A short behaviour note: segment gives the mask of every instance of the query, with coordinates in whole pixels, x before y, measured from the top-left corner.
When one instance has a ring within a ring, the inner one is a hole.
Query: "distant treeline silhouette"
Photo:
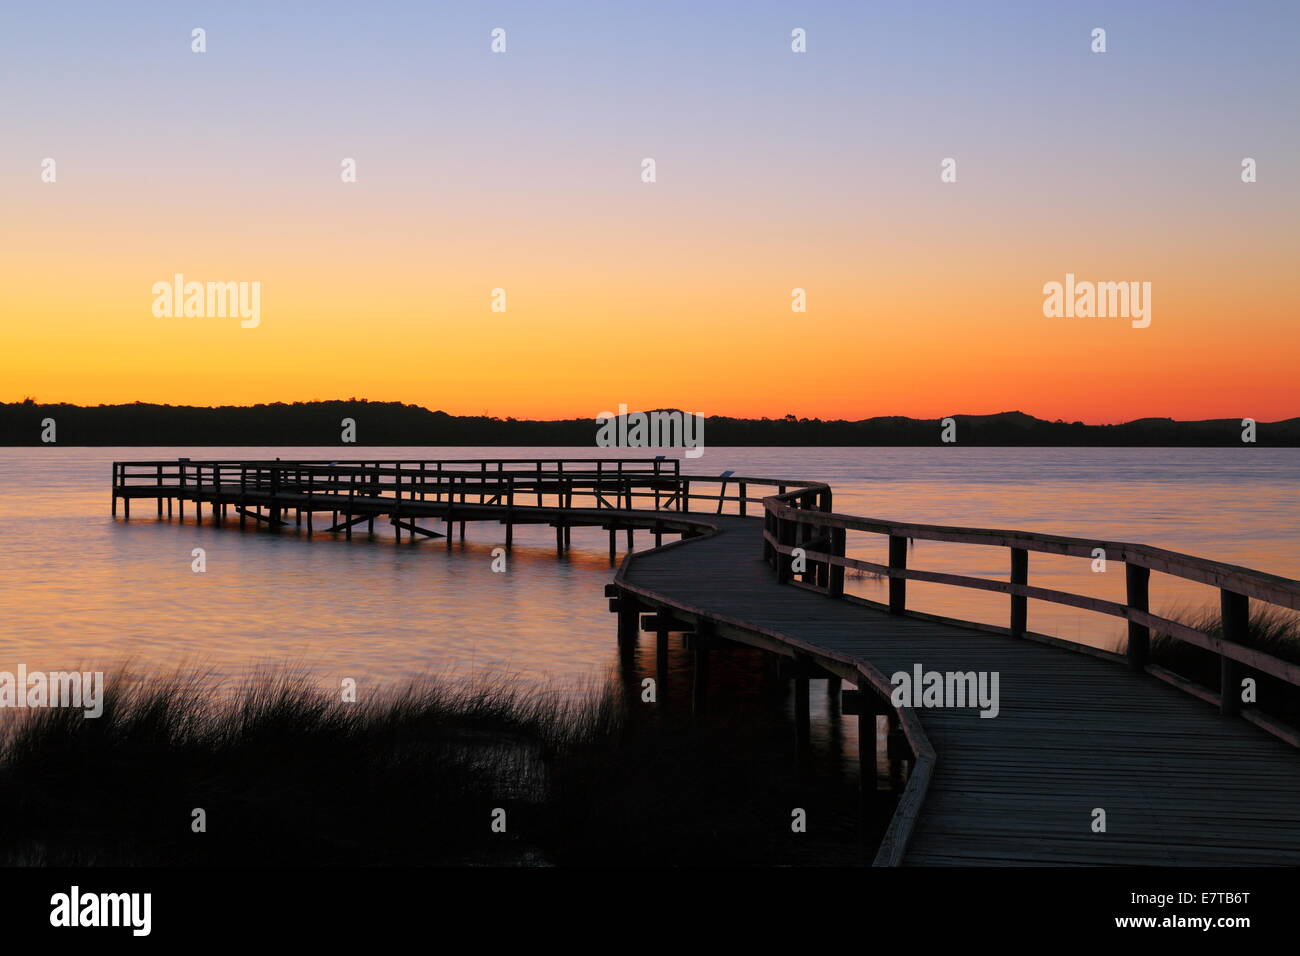
[[[146,404],[102,405],[43,404],[30,400],[0,404],[0,444],[10,446],[41,445],[45,419],[54,419],[57,444],[101,446],[342,446],[342,419],[354,419],[356,444],[371,446],[591,446],[595,455],[595,418],[544,421],[480,416],[456,416],[405,403],[343,400],[209,407]],[[1017,411],[988,415],[954,415],[956,444],[969,446],[1241,446],[1246,425],[1238,418],[1198,421],[1146,418],[1112,426],[1042,420]],[[748,419],[714,416],[706,418],[705,444],[715,446],[927,446],[941,444],[942,420],[887,416],[854,421],[787,417]],[[1260,422],[1255,428],[1255,445],[1300,447],[1300,417],[1276,422]]]

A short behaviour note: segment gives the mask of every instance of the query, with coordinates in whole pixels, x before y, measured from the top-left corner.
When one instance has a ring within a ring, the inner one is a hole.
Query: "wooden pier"
[[[163,461],[113,463],[113,513],[129,518],[132,501],[151,500],[157,516],[207,508],[212,518],[276,527],[306,521],[306,532],[351,535],[356,525],[386,518],[399,536],[463,537],[466,521],[504,523],[508,547],[516,524],[554,525],[558,553],[568,549],[572,527],[606,528],[613,561],[620,530],[628,549],[607,590],[621,642],[635,641],[640,630],[690,632],[696,659],[696,698],[708,684],[708,648],[718,641],[736,641],[779,655],[796,687],[796,731],[807,748],[807,681],[825,678],[832,692],[847,680],[843,709],[859,720],[864,805],[874,799],[877,718],[888,721],[907,748],[908,774],[892,822],[873,859],[877,865],[1300,865],[1300,734],[1240,698],[1241,682],[1262,677],[1300,686],[1300,667],[1246,645],[1250,602],[1300,610],[1300,581],[1142,545],[999,530],[931,526],[836,514],[829,486],[815,481],[681,474],[678,461],[648,458],[406,461]],[[920,664],[928,671],[999,674],[999,716],[985,720],[974,707],[893,708],[891,676]],[[1125,567],[1126,600],[1121,603],[1029,585],[1031,552],[1095,559],[1099,548],[1109,565]],[[1067,605],[1127,620],[1128,642],[1124,656],[1034,633],[1028,627],[1030,600]],[[908,608],[906,586],[910,579],[1006,594],[1009,624],[1004,628],[951,620]],[[1218,588],[1224,624],[1222,636],[1207,634],[1149,612],[1152,570]],[[907,567],[909,538],[1007,548],[1006,581]],[[1153,630],[1218,655],[1223,693],[1193,683],[1147,659]],[[888,602],[879,604],[844,592],[847,568],[888,578]],[[851,556],[873,541],[888,557],[879,563]],[[632,552],[637,530],[653,534],[654,548]]]

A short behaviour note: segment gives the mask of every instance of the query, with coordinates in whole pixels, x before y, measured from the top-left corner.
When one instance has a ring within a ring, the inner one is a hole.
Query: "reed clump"
[[[346,704],[300,672],[261,672],[233,689],[201,671],[145,675],[109,674],[100,718],[63,708],[11,711],[0,725],[0,855],[8,865],[410,865],[647,864],[852,862],[857,848],[851,780],[811,789],[795,770],[784,731],[751,715],[698,729],[687,720],[645,719],[612,683],[575,694],[494,677],[452,682],[429,677]],[[796,805],[818,815],[819,836],[791,835],[790,812]],[[194,830],[197,809],[205,811],[206,833]]]
[[[1252,608],[1245,644],[1288,662],[1300,664],[1300,614],[1270,605]],[[1179,640],[1166,633],[1153,632],[1150,646],[1150,657],[1153,662],[1216,692],[1220,691],[1220,662],[1217,654]],[[1255,678],[1257,688],[1257,708],[1293,726],[1300,727],[1300,688],[1244,665],[1241,676]],[[1211,636],[1223,637],[1222,617],[1215,608],[1196,611],[1183,611],[1167,616]]]

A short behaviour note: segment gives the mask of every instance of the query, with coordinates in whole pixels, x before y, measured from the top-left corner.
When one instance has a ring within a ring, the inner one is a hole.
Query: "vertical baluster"
[[[1013,636],[1022,637],[1025,633],[1027,626],[1027,596],[1012,594],[1010,601],[1010,630]],[[1011,565],[1010,582],[1014,585],[1028,585],[1028,550],[1018,548],[1011,548]]]
[[[1249,601],[1248,596],[1221,588],[1221,609],[1223,641],[1241,646],[1247,644],[1249,627]],[[1220,708],[1222,716],[1237,716],[1241,709],[1241,695],[1242,667],[1240,662],[1220,654]]]
[[[905,571],[907,567],[907,537],[898,535],[890,535],[888,548],[889,560],[889,567],[893,570]],[[891,576],[889,580],[889,610],[891,614],[898,615],[905,613],[906,607],[906,578]]]
[[[1127,562],[1126,567],[1126,602],[1128,609],[1144,612],[1149,611],[1149,589],[1150,569],[1142,566]],[[1148,661],[1150,632],[1148,626],[1129,620],[1128,625],[1127,657],[1131,666],[1138,671],[1144,669]]]
[[[845,569],[842,565],[834,565],[830,566],[828,591],[831,596],[842,597],[844,593]],[[846,553],[846,530],[842,528],[834,528],[830,530],[831,555],[843,558]]]

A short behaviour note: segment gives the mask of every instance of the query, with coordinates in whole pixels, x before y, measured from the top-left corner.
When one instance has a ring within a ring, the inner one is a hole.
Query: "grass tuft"
[[[1245,645],[1292,663],[1300,664],[1300,614],[1270,605],[1252,607]],[[1219,655],[1183,642],[1165,633],[1153,632],[1150,646],[1150,657],[1153,662],[1216,692],[1221,691]],[[1257,685],[1257,708],[1293,726],[1300,727],[1300,688],[1243,665],[1242,676],[1255,678]],[[1223,636],[1222,620],[1218,610],[1208,609],[1177,612],[1165,616],[1216,638]]]
[[[205,671],[106,675],[103,716],[91,719],[78,709],[12,710],[0,730],[0,861],[9,865],[352,865],[569,863],[598,865],[852,862],[856,859],[855,780],[836,780],[814,788],[794,770],[787,726],[746,715],[698,729],[688,720],[643,719],[611,685],[575,695],[493,677],[456,684],[427,677],[347,704],[319,688],[303,671],[262,671],[233,689]],[[789,820],[795,806],[807,808],[819,836],[791,836]],[[507,832],[494,834],[490,826],[494,808],[506,810]],[[193,809],[206,810],[206,833],[191,830]]]

